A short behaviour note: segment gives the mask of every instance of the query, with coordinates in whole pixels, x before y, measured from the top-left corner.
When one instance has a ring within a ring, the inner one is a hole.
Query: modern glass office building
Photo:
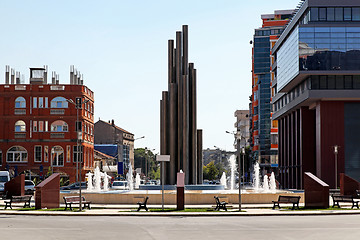
[[[271,83],[273,76],[271,69],[273,61],[273,57],[271,55],[271,48],[272,48],[288,22],[294,10],[280,10],[273,13],[275,14],[265,14],[261,16],[263,23],[261,28],[255,30],[253,42],[253,56],[252,85],[252,92],[250,108],[250,115],[251,119],[250,128],[250,133],[251,137],[250,141],[252,152],[252,156],[255,161],[258,161],[263,170],[266,172],[276,171],[278,166],[277,155],[278,144],[277,139],[277,121],[273,121],[271,115],[272,115],[271,100],[272,95],[271,90]]]
[[[276,61],[273,66],[274,80],[272,86],[273,90],[276,94],[272,100],[274,112],[273,118],[278,120],[279,126],[279,158],[280,182],[283,188],[303,188],[303,172],[311,172],[333,187],[339,186],[339,174],[343,173],[355,179],[360,181],[360,153],[359,149],[360,135],[360,1],[356,0],[331,1],[327,0],[306,0],[300,2],[296,13],[282,34],[272,50]]]

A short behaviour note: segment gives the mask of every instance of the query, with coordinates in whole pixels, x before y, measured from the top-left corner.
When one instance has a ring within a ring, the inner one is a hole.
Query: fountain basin
[[[96,204],[135,204],[147,196],[149,196],[148,204],[161,204],[162,200],[162,195],[160,190],[137,190],[131,191],[117,190],[119,191],[95,192],[82,192],[82,195],[85,196],[86,200]],[[185,204],[190,205],[215,204],[214,196],[218,196],[231,204],[238,204],[238,200],[239,196],[237,191],[221,190],[185,190]],[[279,191],[275,193],[256,193],[246,189],[242,194],[241,198],[243,204],[272,204],[272,201],[277,201],[279,195],[294,196],[301,196],[300,203],[304,203],[304,192]],[[165,204],[170,204],[172,205],[176,204],[176,191],[172,190],[166,190],[164,198]],[[65,192],[61,191],[60,195],[61,201],[63,201],[63,197],[77,195],[78,191]]]
[[[222,185],[185,185],[185,190],[224,190],[224,186]],[[162,190],[162,185],[140,185],[139,188],[139,190]],[[164,190],[176,190],[176,185],[164,185]]]

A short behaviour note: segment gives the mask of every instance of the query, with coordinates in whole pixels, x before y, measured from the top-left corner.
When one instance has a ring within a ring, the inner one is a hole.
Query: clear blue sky
[[[2,34],[0,41],[0,83],[4,83],[5,65],[9,65],[25,75],[25,82],[28,83],[29,67],[49,66],[49,71],[57,71],[60,75],[60,83],[69,83],[69,66],[73,65],[84,74],[85,84],[95,92],[95,119],[109,120],[114,119],[117,125],[135,134],[135,137],[146,137],[135,142],[135,147],[147,147],[159,150],[159,115],[161,92],[167,89],[167,40],[175,38],[175,32],[181,29],[182,24],[189,24],[189,61],[194,62],[198,73],[198,128],[203,129],[204,148],[211,148],[215,145],[225,150],[233,150],[233,136],[225,133],[226,129],[233,132],[235,120],[234,113],[236,109],[248,109],[251,92],[251,46],[249,42],[253,36],[254,29],[261,26],[261,14],[271,13],[275,10],[295,8],[299,0],[255,0],[251,1],[233,0],[183,0],[179,1],[159,0],[142,0],[134,1],[114,0],[110,1],[74,0],[51,1],[47,0],[1,1],[0,6],[1,10],[0,19]]]

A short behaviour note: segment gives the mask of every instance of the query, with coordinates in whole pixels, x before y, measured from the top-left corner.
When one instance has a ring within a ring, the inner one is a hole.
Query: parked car
[[[79,183],[77,182],[75,183],[73,183],[67,186],[60,187],[60,190],[78,190],[79,188]],[[87,189],[87,182],[82,182],[81,185],[81,189]]]
[[[120,190],[124,190],[129,189],[128,184],[128,182],[126,181],[114,181],[112,184],[111,189]]]
[[[35,191],[35,185],[33,181],[29,180],[25,180],[25,194],[28,195],[33,195]]]
[[[10,181],[10,175],[8,171],[0,171],[0,193],[3,193],[4,191],[4,186],[6,182]]]

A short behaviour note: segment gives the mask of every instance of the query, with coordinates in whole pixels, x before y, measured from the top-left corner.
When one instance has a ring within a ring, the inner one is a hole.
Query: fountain
[[[128,186],[130,191],[134,190],[133,174],[131,163],[129,163],[129,167],[128,172],[126,175],[127,183],[128,181]]]
[[[94,175],[90,172],[89,172],[86,174],[87,178],[87,189],[88,191],[92,191],[93,189],[93,181],[92,176]]]
[[[263,192],[269,192],[269,183],[268,176],[266,175],[264,175],[263,182]]]
[[[236,155],[231,155],[229,159],[229,163],[231,172],[230,179],[230,189],[233,190],[235,189],[235,173],[237,172],[236,163]]]
[[[260,169],[259,164],[257,161],[254,166],[253,184],[253,187],[255,192],[259,192],[260,188]]]
[[[101,174],[100,170],[98,166],[95,168],[94,175],[94,182],[95,180],[94,186],[95,184],[94,189],[96,191],[101,191],[101,176],[102,172]]]
[[[108,191],[109,189],[109,177],[105,171],[103,179],[103,189],[104,191]]]
[[[140,180],[140,174],[138,173],[136,173],[135,182],[135,189],[139,189],[140,183],[141,178]]]
[[[223,172],[220,180],[220,184],[224,186],[224,189],[228,188],[227,187],[227,181],[225,172]]]
[[[274,172],[272,172],[270,178],[270,191],[273,193],[277,192],[276,191],[276,186],[277,188],[276,183]]]

